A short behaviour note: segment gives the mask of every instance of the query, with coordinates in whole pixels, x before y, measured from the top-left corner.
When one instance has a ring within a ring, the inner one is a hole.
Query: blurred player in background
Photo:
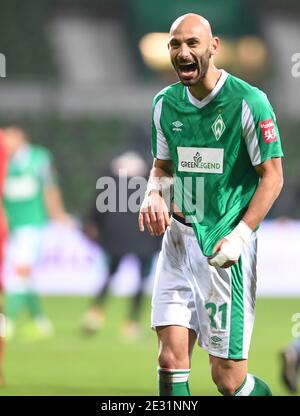
[[[152,149],[154,159],[147,190],[140,214],[140,230],[146,226],[151,234],[158,235],[165,233],[155,279],[152,306],[152,327],[156,329],[159,343],[159,395],[190,395],[188,382],[193,348],[196,341],[209,355],[212,378],[221,394],[237,396],[271,396],[271,391],[264,381],[248,373],[248,353],[254,321],[256,286],[256,230],[279,195],[283,182],[281,159],[283,155],[274,112],[265,94],[258,89],[216,67],[213,56],[219,51],[220,40],[212,34],[209,22],[197,14],[187,14],[177,19],[172,25],[168,44],[171,61],[180,81],[162,90],[154,99]],[[164,190],[161,178],[171,181],[174,174],[174,217],[169,219],[168,208],[162,196]]]
[[[3,294],[3,257],[4,245],[6,234],[6,222],[5,215],[2,203],[3,186],[5,177],[6,169],[6,153],[4,145],[4,139],[2,130],[0,130],[0,386],[4,384],[3,373],[3,357],[4,341],[6,329],[5,327],[4,308],[3,301],[4,303]]]
[[[282,380],[285,385],[291,393],[297,393],[299,390],[299,380],[300,358],[300,336],[296,340],[281,351],[282,366],[281,371]]]
[[[121,328],[121,334],[124,338],[131,339],[139,338],[141,334],[140,320],[141,316],[143,295],[146,277],[149,275],[154,255],[159,251],[161,241],[160,239],[141,234],[136,226],[137,212],[130,212],[129,208],[126,212],[108,212],[99,212],[96,207],[96,203],[94,198],[91,214],[85,227],[86,234],[101,245],[107,254],[108,270],[107,276],[104,284],[94,298],[90,307],[84,318],[83,325],[83,329],[91,333],[99,330],[102,326],[106,318],[105,309],[105,302],[109,293],[109,289],[112,279],[125,255],[129,253],[134,255],[138,261],[139,275],[138,287],[131,301],[128,315]],[[137,176],[145,178],[149,171],[149,167],[141,152],[135,147],[112,159],[107,169],[103,171],[100,177],[112,177],[117,187],[111,191],[116,194],[116,205],[118,208],[119,200],[119,180],[124,181],[127,187],[129,180]],[[128,189],[128,198],[135,191]],[[125,195],[125,201],[127,204],[127,196]]]
[[[20,314],[24,310],[28,311],[32,320],[24,329],[24,335],[32,340],[51,335],[54,329],[51,322],[44,313],[39,297],[32,286],[31,281],[33,269],[39,258],[43,227],[47,222],[49,217],[54,220],[69,223],[69,218],[64,209],[54,167],[51,153],[43,147],[31,143],[25,131],[17,126],[8,126],[3,129],[4,135],[4,144],[9,158],[6,178],[4,186],[4,206],[7,218],[9,233],[7,248],[7,261],[11,272],[6,285],[5,308],[7,327],[7,338],[12,337],[15,331],[15,323]]]

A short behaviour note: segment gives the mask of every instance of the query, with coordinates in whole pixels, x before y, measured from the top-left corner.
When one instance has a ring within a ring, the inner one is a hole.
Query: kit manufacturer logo
[[[172,125],[173,126],[172,130],[174,131],[181,132],[182,130],[183,123],[178,120],[177,120],[173,122]]]

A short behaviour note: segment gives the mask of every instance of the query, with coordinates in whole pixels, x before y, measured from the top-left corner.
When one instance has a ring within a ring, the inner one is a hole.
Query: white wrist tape
[[[153,191],[161,193],[161,186],[159,181],[149,180],[147,186],[146,193],[144,194],[148,195]]]
[[[159,192],[165,199],[170,195],[172,186],[173,184],[173,177],[170,177],[165,176],[155,179],[150,179],[148,182],[146,191],[146,195],[149,195],[152,191]]]
[[[252,230],[244,221],[240,221],[238,225],[236,226],[232,232],[225,237],[226,239],[230,238],[231,235],[236,235],[245,243],[249,242],[251,239],[253,231]]]
[[[209,263],[213,266],[218,267],[222,267],[226,262],[231,261],[236,262],[239,258],[241,254],[244,243],[250,241],[252,235],[252,231],[245,222],[241,221],[235,228],[231,233],[224,237],[227,241],[222,244],[220,249],[214,257],[209,260]]]

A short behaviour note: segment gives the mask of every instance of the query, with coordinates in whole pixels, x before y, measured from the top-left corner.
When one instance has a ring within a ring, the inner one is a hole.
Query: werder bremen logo
[[[215,121],[212,126],[212,130],[214,134],[217,141],[221,138],[222,135],[225,130],[226,127],[223,119],[221,115],[219,115]]]
[[[195,156],[194,155],[193,159],[195,163],[196,167],[200,167],[200,164],[202,160],[202,157],[201,157],[199,152],[197,152]]]

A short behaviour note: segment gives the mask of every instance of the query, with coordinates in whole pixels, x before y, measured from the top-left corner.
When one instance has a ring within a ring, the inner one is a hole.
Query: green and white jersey
[[[48,150],[40,146],[25,144],[10,160],[8,166],[7,173],[4,185],[4,192],[3,199],[10,231],[12,231],[20,227],[29,226],[34,226],[38,227],[44,225],[47,220],[47,213],[44,198],[44,187],[57,183],[52,163],[52,156]]]
[[[174,191],[174,202],[191,222],[203,253],[207,256],[212,254],[212,250],[217,241],[232,231],[244,214],[259,183],[259,177],[254,167],[272,158],[283,156],[279,135],[274,112],[265,94],[260,90],[222,70],[222,74],[214,89],[207,97],[200,101],[191,95],[188,88],[179,82],[164,89],[155,97],[153,104],[152,131],[152,152],[154,157],[163,160],[173,160],[175,181]]]

